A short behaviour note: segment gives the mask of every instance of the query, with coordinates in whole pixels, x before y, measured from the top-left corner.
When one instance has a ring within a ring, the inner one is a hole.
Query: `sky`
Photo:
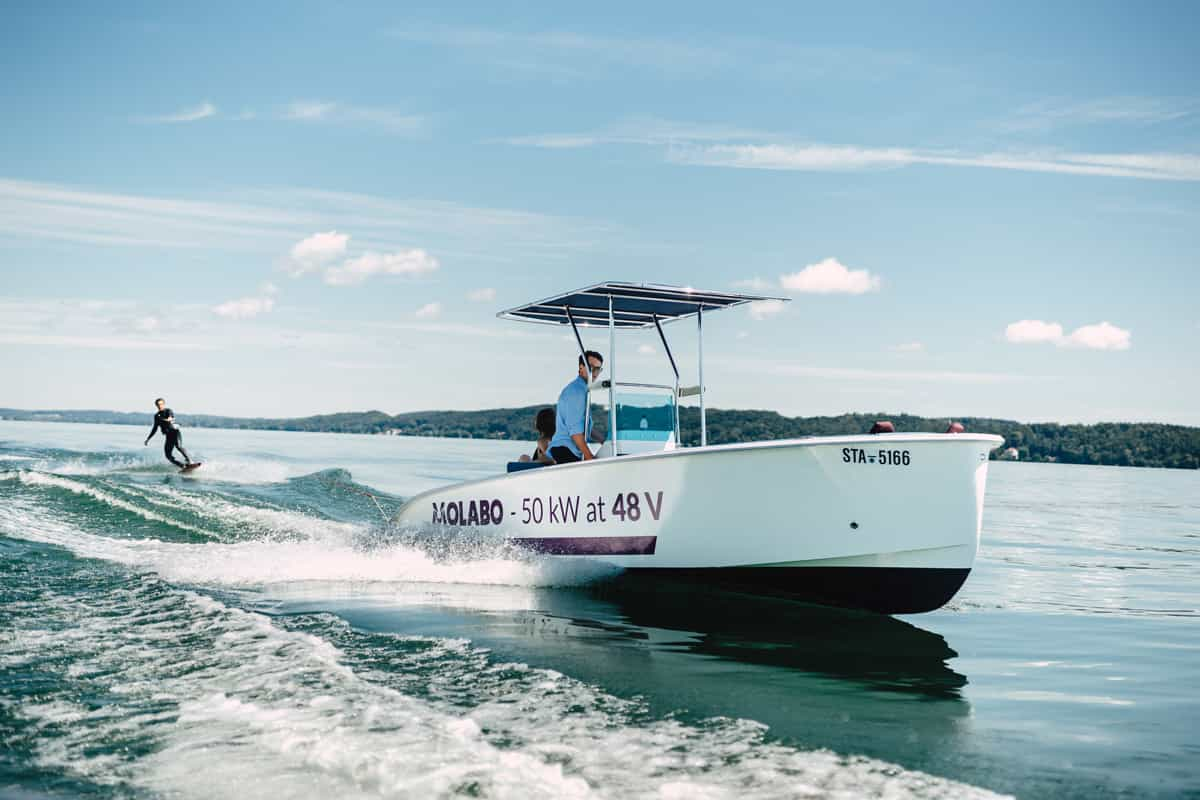
[[[705,320],[704,369],[710,407],[774,409],[791,416],[882,412],[1068,422],[1156,421],[1200,426],[1200,6],[1191,3],[821,4],[573,4],[209,3],[201,4],[5,4],[0,33],[0,407],[147,410],[161,394],[177,412],[287,417],[350,410],[466,409],[551,403],[573,374],[577,351],[568,330],[497,320],[498,310],[606,280],[671,284],[784,298],[712,314]],[[670,368],[654,333],[620,332],[613,360],[606,331],[591,331],[584,340],[608,355],[619,379],[663,381]],[[696,328],[686,320],[664,328],[688,383],[695,382]]]

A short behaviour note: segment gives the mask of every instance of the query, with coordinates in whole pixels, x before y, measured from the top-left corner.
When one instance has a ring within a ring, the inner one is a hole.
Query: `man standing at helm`
[[[556,430],[547,450],[557,465],[592,460],[594,456],[588,446],[587,439],[591,430],[591,418],[588,397],[588,385],[598,377],[603,368],[603,357],[599,352],[589,350],[578,358],[578,375],[561,391],[556,408]]]

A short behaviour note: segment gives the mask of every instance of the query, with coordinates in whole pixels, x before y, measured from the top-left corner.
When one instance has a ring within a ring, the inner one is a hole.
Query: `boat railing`
[[[668,391],[672,391],[674,389],[673,385],[649,383],[618,381],[614,384],[618,387],[647,388],[654,389],[660,389]],[[603,388],[608,388],[612,383],[606,380],[602,384]]]

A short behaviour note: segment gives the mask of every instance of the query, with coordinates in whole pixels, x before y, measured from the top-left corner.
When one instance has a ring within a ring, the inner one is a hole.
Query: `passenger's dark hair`
[[[161,402],[165,403],[165,399],[161,397],[155,399],[155,404]]]
[[[539,433],[546,437],[551,438],[555,435],[556,429],[556,411],[552,408],[543,408],[536,414],[535,427]]]
[[[585,354],[589,358],[596,358],[602,365],[604,362],[604,358],[599,352],[592,350],[587,350],[584,355],[578,357],[578,366],[585,366],[584,357]]]

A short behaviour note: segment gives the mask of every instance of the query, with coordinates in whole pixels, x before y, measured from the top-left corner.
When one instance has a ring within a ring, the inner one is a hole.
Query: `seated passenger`
[[[523,454],[518,461],[525,462],[534,462],[544,464],[551,464],[555,463],[549,454],[549,444],[555,433],[556,429],[555,418],[556,414],[555,409],[544,408],[537,413],[535,421],[535,429],[538,434],[537,444],[532,456]]]

